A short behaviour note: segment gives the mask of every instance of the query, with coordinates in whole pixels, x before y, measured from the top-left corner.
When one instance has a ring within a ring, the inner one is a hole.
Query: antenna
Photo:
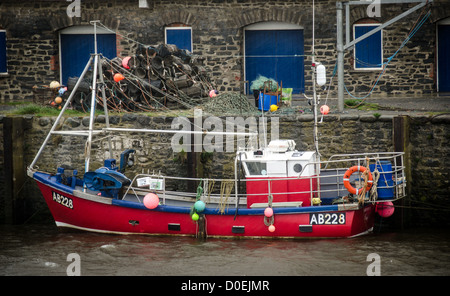
[[[320,156],[318,145],[318,131],[317,112],[317,108],[318,102],[317,104],[316,85],[316,79],[315,74],[316,71],[315,52],[314,44],[315,40],[315,1],[313,0],[312,7],[312,17],[313,21],[312,26],[312,68],[311,66],[312,72],[313,94],[313,102],[314,124],[314,135],[313,133],[315,150],[318,156],[319,154]]]

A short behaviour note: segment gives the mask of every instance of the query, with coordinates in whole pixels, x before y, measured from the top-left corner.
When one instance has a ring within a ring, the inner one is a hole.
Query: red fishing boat
[[[334,155],[325,161],[320,159],[317,142],[317,101],[314,94],[314,127],[315,151],[297,151],[294,140],[276,140],[257,148],[248,148],[237,151],[234,163],[234,179],[187,178],[157,174],[138,174],[132,177],[124,170],[136,150],[128,149],[121,154],[119,163],[113,158],[103,159],[103,167],[94,170],[90,169],[92,142],[95,136],[109,137],[113,133],[180,133],[180,130],[159,130],[110,128],[104,89],[100,89],[105,109],[106,121],[101,128],[95,127],[94,121],[97,98],[97,87],[104,87],[100,56],[96,52],[91,57],[79,79],[33,161],[28,168],[28,175],[36,181],[58,226],[104,233],[164,235],[182,235],[208,237],[295,238],[353,237],[368,233],[372,230],[376,212],[384,216],[392,215],[393,209],[392,202],[405,196],[406,185],[402,153],[381,152]],[[36,165],[50,138],[56,136],[86,137],[84,170],[79,171],[69,166],[61,166],[50,172],[40,171]],[[93,78],[89,130],[64,130],[57,129],[63,114],[70,104],[77,88],[90,67],[93,62]],[[197,190],[193,192],[172,191],[166,186],[171,182],[193,182]],[[242,133],[250,138],[253,133]],[[211,132],[197,131],[203,135]]]
[[[353,237],[370,232],[374,224],[374,216],[380,205],[391,205],[391,201],[402,197],[405,185],[402,168],[395,164],[403,156],[399,153],[386,153],[355,155],[339,155],[328,161],[319,162],[314,151],[300,152],[292,149],[281,152],[272,152],[269,145],[268,149],[238,152],[236,159],[236,173],[241,166],[246,178],[233,180],[195,179],[145,174],[140,174],[131,179],[122,174],[113,159],[106,160],[104,168],[85,173],[83,178],[78,178],[76,170],[61,167],[54,173],[45,173],[29,168],[29,175],[36,180],[54,218],[57,226],[107,233],[131,234],[184,235],[214,237],[251,237],[296,238]],[[165,190],[165,184],[172,180],[181,181],[188,180],[198,183],[197,192],[176,192]],[[346,189],[344,176],[350,172],[366,169],[365,162],[373,159],[372,172],[368,178],[358,174],[351,175]],[[207,192],[213,182],[220,185],[221,193]],[[240,193],[238,183],[246,182],[246,192]],[[375,186],[369,185],[375,173],[379,175]],[[326,166],[349,163],[348,167],[330,168]],[[389,207],[381,213],[391,212],[393,208]],[[348,191],[360,191],[354,195]],[[354,183],[362,184],[359,189]]]

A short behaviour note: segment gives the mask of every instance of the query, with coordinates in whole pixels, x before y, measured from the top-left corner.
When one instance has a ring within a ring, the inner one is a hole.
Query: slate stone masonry
[[[409,118],[409,139],[408,153],[411,176],[408,182],[411,192],[404,204],[411,215],[405,225],[448,225],[450,221],[445,209],[448,202],[448,193],[450,174],[447,165],[450,161],[450,116],[445,114],[432,116],[412,114]],[[393,115],[383,115],[376,117],[370,114],[332,114],[325,117],[319,128],[319,149],[324,161],[334,154],[378,151],[394,151],[393,136]],[[113,158],[119,159],[120,152],[130,148],[136,150],[135,164],[129,173],[161,173],[166,175],[189,176],[186,154],[173,152],[171,142],[173,134],[156,134],[149,135],[133,133],[126,135],[114,135],[112,139]],[[53,135],[36,165],[43,171],[55,171],[57,166],[65,164],[80,170],[81,176],[84,166],[85,139],[81,137],[65,137]],[[310,113],[279,117],[279,139],[295,139],[298,151],[313,150],[313,117]],[[25,116],[23,125],[24,129],[24,166],[30,164],[54,122],[55,117],[45,117]],[[204,156],[198,164],[203,174],[197,177],[218,178],[233,178],[235,152],[219,153],[198,153]],[[175,117],[153,116],[130,113],[110,116],[110,124],[115,127],[158,129],[170,129]],[[106,136],[99,136],[94,138],[90,169],[94,170],[103,165],[102,160],[111,157],[107,151],[109,146]],[[71,130],[86,129],[89,125],[89,117],[64,117],[58,129]],[[35,183],[28,179],[21,193],[25,200],[34,203],[42,203],[39,191]],[[0,116],[0,189],[5,185],[5,173],[3,169],[5,157],[3,143],[3,123],[5,117]],[[96,128],[105,127],[105,117],[100,115],[95,118]],[[3,212],[4,203],[0,199],[0,217]],[[180,184],[172,184],[171,190],[177,190]],[[269,138],[271,117],[269,116],[268,132]]]
[[[76,25],[86,25],[92,20],[99,20],[107,27],[118,32],[117,55],[124,57],[132,53],[136,46],[130,39],[146,44],[161,44],[164,39],[164,26],[176,23],[192,26],[194,53],[205,57],[214,82],[219,90],[243,92],[245,86],[243,63],[243,27],[254,23],[274,21],[300,25],[304,28],[305,60],[305,86],[307,95],[312,92],[311,76],[312,12],[311,1],[221,0],[187,1],[148,1],[150,8],[139,8],[136,0],[108,1],[81,0],[81,17],[67,17],[66,10],[70,2],[57,0],[23,1],[4,0],[0,5],[0,29],[6,30],[7,39],[8,75],[0,76],[0,102],[31,100],[33,95],[33,86],[47,85],[54,80],[59,80],[59,30]],[[422,95],[436,92],[436,67],[435,63],[436,29],[435,22],[450,15],[450,5],[444,0],[434,0],[432,16],[392,61],[373,93],[380,95]],[[316,0],[315,33],[316,60],[322,62],[327,68],[327,76],[331,79],[336,59],[336,3],[331,0]],[[365,95],[381,71],[355,71],[352,65],[353,51],[347,51],[345,55],[345,80],[348,90],[354,95]],[[400,46],[417,18],[418,12],[403,19],[383,31],[383,57],[391,56]],[[410,8],[413,4],[382,5],[381,16],[377,21],[384,22]],[[351,6],[351,23],[367,17],[366,6]],[[335,82],[331,87],[331,95],[336,95],[337,87]]]

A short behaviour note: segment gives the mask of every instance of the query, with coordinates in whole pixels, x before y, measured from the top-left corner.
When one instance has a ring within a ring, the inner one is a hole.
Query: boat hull
[[[198,236],[200,230],[206,237],[238,237],[261,238],[324,238],[353,237],[370,232],[373,227],[375,205],[369,204],[363,207],[327,206],[320,206],[304,208],[292,208],[274,209],[273,222],[264,216],[264,209],[239,209],[236,215],[236,208],[229,208],[222,212],[217,209],[208,208],[203,212],[199,221],[192,221],[190,213],[190,207],[160,205],[152,210],[148,209],[141,203],[103,197],[74,190],[65,190],[71,187],[54,185],[43,177],[35,179],[52,214],[57,226],[73,228],[95,232],[125,234],[174,235]],[[274,228],[269,228],[269,224],[273,224]]]

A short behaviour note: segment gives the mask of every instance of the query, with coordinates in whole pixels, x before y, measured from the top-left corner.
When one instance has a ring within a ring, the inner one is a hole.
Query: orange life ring
[[[343,182],[345,187],[350,193],[355,194],[359,194],[362,192],[363,188],[356,189],[350,185],[350,177],[353,173],[358,171],[362,173],[364,173],[367,169],[366,167],[362,166],[353,166],[348,169],[345,173],[343,178]],[[372,175],[368,169],[368,183],[366,188],[366,192],[369,191],[373,184],[373,180]]]

